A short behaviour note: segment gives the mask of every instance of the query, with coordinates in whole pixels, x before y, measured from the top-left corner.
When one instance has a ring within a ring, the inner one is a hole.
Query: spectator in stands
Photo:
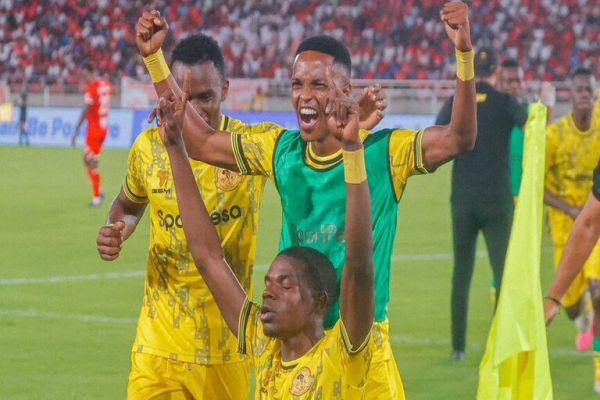
[[[452,79],[453,50],[444,39],[445,31],[436,23],[440,4],[431,0],[424,1],[408,0],[400,4],[394,0],[342,2],[335,7],[316,0],[297,2],[289,0],[260,0],[253,2],[230,0],[226,2],[191,0],[157,0],[154,5],[172,22],[173,44],[192,31],[202,30],[217,38],[224,51],[228,77],[289,78],[291,52],[303,37],[324,33],[338,37],[348,43],[356,64],[353,74],[356,78],[401,79]],[[81,65],[94,58],[100,73],[107,73],[115,83],[123,76],[143,77],[131,30],[144,3],[140,0],[105,0],[96,2],[24,0],[7,0],[0,3],[0,79],[7,79],[12,83],[21,83],[29,73],[34,80],[56,85],[75,84]],[[593,0],[536,1],[530,0],[474,0],[471,5],[471,23],[474,41],[519,60],[525,79],[563,80],[573,66],[583,64],[595,70],[600,70],[600,4]]]

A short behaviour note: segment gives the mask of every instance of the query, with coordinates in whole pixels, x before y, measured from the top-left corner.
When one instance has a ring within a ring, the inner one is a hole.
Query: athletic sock
[[[93,191],[93,196],[96,198],[100,197],[101,193],[102,193],[101,188],[101,176],[98,170],[96,169],[92,169],[88,168],[88,175],[92,185]]]

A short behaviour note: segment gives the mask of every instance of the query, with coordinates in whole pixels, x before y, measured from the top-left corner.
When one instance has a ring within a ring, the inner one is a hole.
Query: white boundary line
[[[113,272],[68,276],[55,276],[35,278],[14,278],[0,279],[0,286],[46,285],[107,280],[116,280],[145,277],[146,272],[141,270],[135,271]],[[453,253],[445,253],[406,254],[397,254],[392,257],[392,262],[420,262],[443,261],[452,261],[453,257]],[[258,264],[253,268],[257,272],[265,272],[268,268],[270,264]],[[475,254],[477,258],[487,257],[487,251],[479,251]],[[551,252],[552,248],[542,248],[543,252]]]
[[[19,318],[26,318],[46,320],[73,321],[88,323],[112,324],[135,325],[138,318],[116,317],[88,314],[64,314],[53,312],[31,310],[22,310],[0,309],[0,317]],[[392,342],[404,345],[413,346],[426,346],[445,347],[449,348],[451,342],[447,339],[427,337],[417,337],[409,335],[392,334],[391,338]],[[573,348],[573,349],[555,347],[549,347],[550,355],[565,357],[579,357],[592,358],[592,352],[580,352]],[[475,341],[468,346],[472,349],[479,351],[483,350],[484,346],[483,342],[479,341]]]
[[[128,271],[124,272],[111,272],[82,275],[68,276],[56,276],[37,278],[24,278],[0,279],[0,286],[11,286],[34,285],[57,284],[83,282],[88,281],[111,280],[118,280],[123,279],[144,277],[147,273],[144,271]]]
[[[135,271],[113,272],[68,276],[55,276],[35,278],[16,278],[0,279],[0,286],[46,285],[83,282],[90,281],[115,280],[144,277],[147,272],[140,270]],[[430,254],[407,254],[395,255],[391,258],[393,262],[424,262],[433,261],[452,260],[452,253],[432,253]],[[267,270],[270,264],[257,264],[253,269],[258,272],[263,272]],[[484,257],[488,254],[484,252],[477,252],[477,257]]]
[[[62,314],[53,312],[30,310],[20,310],[0,309],[0,317],[27,318],[51,320],[70,320],[89,323],[127,324],[134,324],[137,322],[137,318],[115,317],[96,315],[82,314]]]

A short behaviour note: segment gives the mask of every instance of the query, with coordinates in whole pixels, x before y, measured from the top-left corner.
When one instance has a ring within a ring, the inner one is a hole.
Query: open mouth
[[[312,127],[316,122],[318,117],[318,113],[315,109],[308,107],[301,107],[299,111],[299,116],[300,122],[303,127]]]

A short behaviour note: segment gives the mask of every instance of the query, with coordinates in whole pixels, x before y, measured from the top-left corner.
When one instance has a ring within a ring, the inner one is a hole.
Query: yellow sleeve
[[[239,131],[233,132],[231,137],[233,154],[240,172],[244,175],[261,175],[271,177],[273,172],[273,157],[278,137],[286,130],[280,126],[270,123],[263,123],[256,125],[248,125]]]
[[[264,334],[262,323],[260,319],[260,309],[258,305],[246,298],[241,311],[238,326],[238,353],[247,355],[251,358],[254,365],[258,365],[267,347],[267,343],[273,340]]]
[[[349,394],[357,394],[364,389],[367,382],[367,378],[371,363],[373,352],[373,341],[370,333],[365,339],[363,343],[357,346],[353,346],[348,337],[346,329],[341,319],[333,329],[331,333],[339,336],[337,340],[340,364],[344,385],[347,391],[348,398],[354,398]]]
[[[127,174],[122,185],[123,191],[128,199],[136,203],[147,203],[148,201],[147,193],[144,176],[144,170],[143,166],[144,162],[142,147],[148,143],[145,131],[137,138],[129,153]]]
[[[393,180],[395,194],[397,199],[401,199],[408,178],[412,175],[429,173],[424,166],[422,147],[422,141],[423,131],[418,131],[399,129],[392,132],[390,140],[390,167]]]

